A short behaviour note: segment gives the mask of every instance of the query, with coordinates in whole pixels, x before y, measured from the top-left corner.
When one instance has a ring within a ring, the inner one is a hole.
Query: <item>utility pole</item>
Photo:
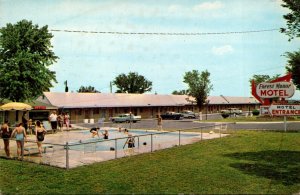
[[[68,89],[67,80],[64,82],[65,86],[65,92],[68,92]]]

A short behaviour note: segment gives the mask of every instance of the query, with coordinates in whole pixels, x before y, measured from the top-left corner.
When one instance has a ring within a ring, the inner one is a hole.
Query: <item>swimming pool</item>
[[[69,143],[69,150],[73,150],[89,152],[98,151],[110,151],[127,149],[129,145],[125,144],[128,139],[128,135],[113,129],[109,129],[109,140],[104,140],[100,134],[104,131],[99,131],[100,138],[96,137],[97,138],[91,138],[91,134],[88,130],[73,132],[80,135],[81,140],[74,140]],[[139,130],[130,130],[129,134],[133,136],[135,144],[135,148],[137,147],[151,145],[159,144],[163,144],[169,142],[179,143],[179,132],[166,132]],[[200,137],[200,133],[190,133],[180,132],[180,140],[191,139]]]

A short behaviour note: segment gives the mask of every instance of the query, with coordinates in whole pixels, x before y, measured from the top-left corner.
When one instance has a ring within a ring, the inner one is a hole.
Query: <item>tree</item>
[[[200,72],[196,70],[191,70],[193,71],[186,72],[184,76],[184,83],[188,84],[188,87],[189,95],[195,98],[196,100],[197,105],[199,108],[199,110],[202,110],[205,103],[210,92],[213,88],[213,86],[209,78],[210,74],[207,70]]]
[[[282,28],[280,29],[282,33],[284,33],[289,36],[289,41],[294,38],[296,37],[300,37],[300,4],[299,0],[281,0],[285,3],[282,4],[282,7],[288,8],[292,11],[291,12],[285,15],[283,15],[283,18],[286,20],[287,24],[287,30],[286,28]]]
[[[181,90],[179,91],[175,90],[171,93],[174,95],[188,95],[189,93],[189,91],[187,90]]]
[[[140,75],[137,74],[139,73],[133,72],[129,72],[128,75],[122,74],[118,75],[113,82],[113,84],[117,86],[118,90],[117,89],[116,93],[139,93],[141,94],[152,90],[152,82],[147,80],[144,76]]]
[[[52,82],[57,82],[56,79],[55,72],[49,70],[48,66],[52,65],[58,58],[51,49],[52,47],[51,42],[52,34],[48,32],[48,27],[46,26],[39,28],[38,25],[33,25],[31,21],[23,20],[14,24],[9,23],[0,29],[0,97],[3,98],[15,101],[28,101],[36,99],[38,96],[42,95],[44,91],[49,91],[50,88],[53,87]]]
[[[253,79],[255,83],[258,84],[264,82],[269,82],[276,79],[280,77],[280,74],[277,74],[273,76],[272,77],[268,75],[253,75],[252,78],[249,79],[250,85],[250,90],[252,87],[252,81]]]
[[[94,87],[90,86],[87,87],[81,86],[77,92],[80,93],[100,93],[100,91],[96,90]]]
[[[287,52],[286,55],[288,58],[288,64],[286,66],[287,71],[292,73],[292,79],[294,84],[296,85],[297,89],[300,89],[300,48],[299,51],[293,52]]]

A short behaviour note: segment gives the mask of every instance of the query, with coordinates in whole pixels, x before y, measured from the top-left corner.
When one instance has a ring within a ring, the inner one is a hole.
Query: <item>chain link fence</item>
[[[199,123],[194,126],[183,128],[171,129],[160,131],[149,129],[155,129],[153,126],[147,129],[137,128],[139,124],[116,124],[109,123],[105,124],[96,124],[102,126],[99,133],[100,137],[96,137],[92,138],[89,129],[91,127],[83,124],[73,124],[72,129],[67,131],[63,129],[54,133],[45,136],[45,140],[42,144],[42,155],[40,156],[37,144],[34,135],[29,135],[22,148],[22,154],[19,160],[27,161],[42,164],[68,169],[84,165],[135,155],[143,153],[148,153],[167,148],[189,144],[208,139],[220,138],[228,135],[227,124],[223,124],[207,125],[203,126]],[[14,139],[10,139],[9,150],[10,148],[11,159],[16,159],[17,149]],[[3,141],[0,142],[0,157],[6,157]],[[104,129],[109,130],[109,139],[103,139],[100,134]],[[123,132],[128,128],[129,134]],[[122,126],[122,131],[119,131],[120,126]]]

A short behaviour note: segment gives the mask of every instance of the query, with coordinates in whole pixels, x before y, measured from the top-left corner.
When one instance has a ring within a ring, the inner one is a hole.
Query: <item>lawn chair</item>
[[[56,130],[53,130],[49,121],[42,121],[43,126],[48,134],[49,131],[52,131],[52,135]]]
[[[222,132],[226,131],[225,132],[227,131],[227,124],[219,123],[221,124],[217,124],[214,129],[219,131],[220,139],[221,137]]]

